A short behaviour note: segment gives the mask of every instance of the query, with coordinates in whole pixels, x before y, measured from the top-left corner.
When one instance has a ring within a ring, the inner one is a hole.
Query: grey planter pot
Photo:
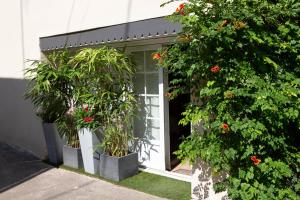
[[[63,161],[64,165],[73,168],[78,169],[83,167],[83,162],[82,158],[81,149],[79,148],[73,148],[69,146],[65,145],[63,147]]]
[[[100,143],[100,137],[87,128],[82,128],[84,129],[80,129],[78,133],[79,137],[82,155],[84,168],[85,172],[87,172],[91,174],[95,174],[99,173],[99,161],[101,152],[98,149],[96,152],[97,145],[101,144]]]
[[[43,130],[45,138],[48,154],[48,156],[49,162],[55,165],[58,165],[62,163],[62,157],[63,141],[59,135],[56,125],[53,123],[43,123]]]
[[[131,176],[137,175],[138,171],[138,153],[131,153],[126,156],[122,157],[116,157],[110,156],[106,154],[101,154],[100,159],[100,176],[104,177],[104,178],[116,181],[120,181]]]

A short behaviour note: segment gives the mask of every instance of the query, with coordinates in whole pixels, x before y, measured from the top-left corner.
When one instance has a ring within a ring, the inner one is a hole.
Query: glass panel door
[[[147,167],[164,170],[165,168],[164,155],[163,146],[161,143],[161,134],[163,130],[161,122],[161,117],[163,117],[163,113],[161,113],[160,97],[161,93],[159,88],[160,82],[159,78],[161,73],[156,64],[152,59],[152,55],[153,51],[138,51],[136,52],[132,52],[133,58],[136,64],[136,69],[137,69],[134,80],[134,85],[135,91],[138,96],[139,103],[140,107],[134,122],[134,134],[138,139],[135,143],[135,149],[139,154],[139,160],[141,164]]]

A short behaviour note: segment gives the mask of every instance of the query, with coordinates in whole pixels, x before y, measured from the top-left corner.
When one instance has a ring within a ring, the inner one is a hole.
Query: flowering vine
[[[216,172],[226,171],[229,176],[215,186],[215,191],[228,191],[229,198],[234,200],[271,199],[285,199],[298,200],[300,193],[300,148],[299,144],[300,126],[300,61],[299,57],[300,47],[300,28],[298,19],[300,4],[295,4],[296,0],[266,1],[237,0],[227,1],[222,0],[198,1],[190,0],[179,6],[170,18],[174,21],[182,24],[184,28],[175,42],[168,46],[168,52],[164,54],[160,64],[177,78],[170,82],[173,99],[182,94],[191,93],[191,103],[186,106],[181,124],[185,125],[196,124],[201,124],[202,129],[195,130],[184,140],[176,154],[181,159],[188,159],[194,162],[199,158],[211,164]],[[201,103],[194,103],[197,98]],[[226,137],[220,134],[226,132]],[[185,38],[187,34],[190,39]]]

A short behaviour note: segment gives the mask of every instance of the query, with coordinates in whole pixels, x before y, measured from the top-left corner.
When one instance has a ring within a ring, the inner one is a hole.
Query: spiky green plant
[[[113,48],[107,47],[93,49],[89,48],[80,50],[74,57],[71,62],[75,69],[80,72],[81,75],[76,84],[76,90],[78,102],[78,107],[76,117],[78,128],[83,128],[85,127],[95,129],[100,128],[104,131],[102,147],[108,154],[116,156],[122,156],[128,154],[128,143],[131,138],[132,140],[132,119],[134,111],[136,107],[136,99],[132,90],[133,86],[132,77],[134,73],[134,66],[128,57],[123,53]],[[92,110],[82,110],[82,106],[87,105]]]
[[[37,111],[37,115],[40,116],[43,121],[47,123],[52,123],[56,122],[58,126],[60,134],[66,136],[69,146],[78,147],[78,138],[77,133],[74,129],[74,124],[71,116],[67,112],[75,105],[74,86],[75,80],[77,80],[80,74],[69,64],[71,57],[70,53],[66,50],[63,50],[46,55],[46,59],[33,61],[31,67],[26,70],[25,73],[26,77],[29,81],[25,95],[25,99],[31,99]]]

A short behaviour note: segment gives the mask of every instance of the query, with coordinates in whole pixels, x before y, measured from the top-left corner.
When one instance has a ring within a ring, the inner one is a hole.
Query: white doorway
[[[167,76],[163,69],[157,66],[157,62],[152,60],[152,55],[161,45],[151,45],[140,48],[133,48],[130,52],[136,65],[136,72],[134,80],[135,91],[138,96],[138,100],[140,105],[140,109],[134,122],[134,134],[138,139],[135,144],[135,149],[139,154],[139,160],[140,164],[146,167],[161,170],[165,170],[170,164],[169,142],[168,117],[168,101],[165,95],[167,82]]]

